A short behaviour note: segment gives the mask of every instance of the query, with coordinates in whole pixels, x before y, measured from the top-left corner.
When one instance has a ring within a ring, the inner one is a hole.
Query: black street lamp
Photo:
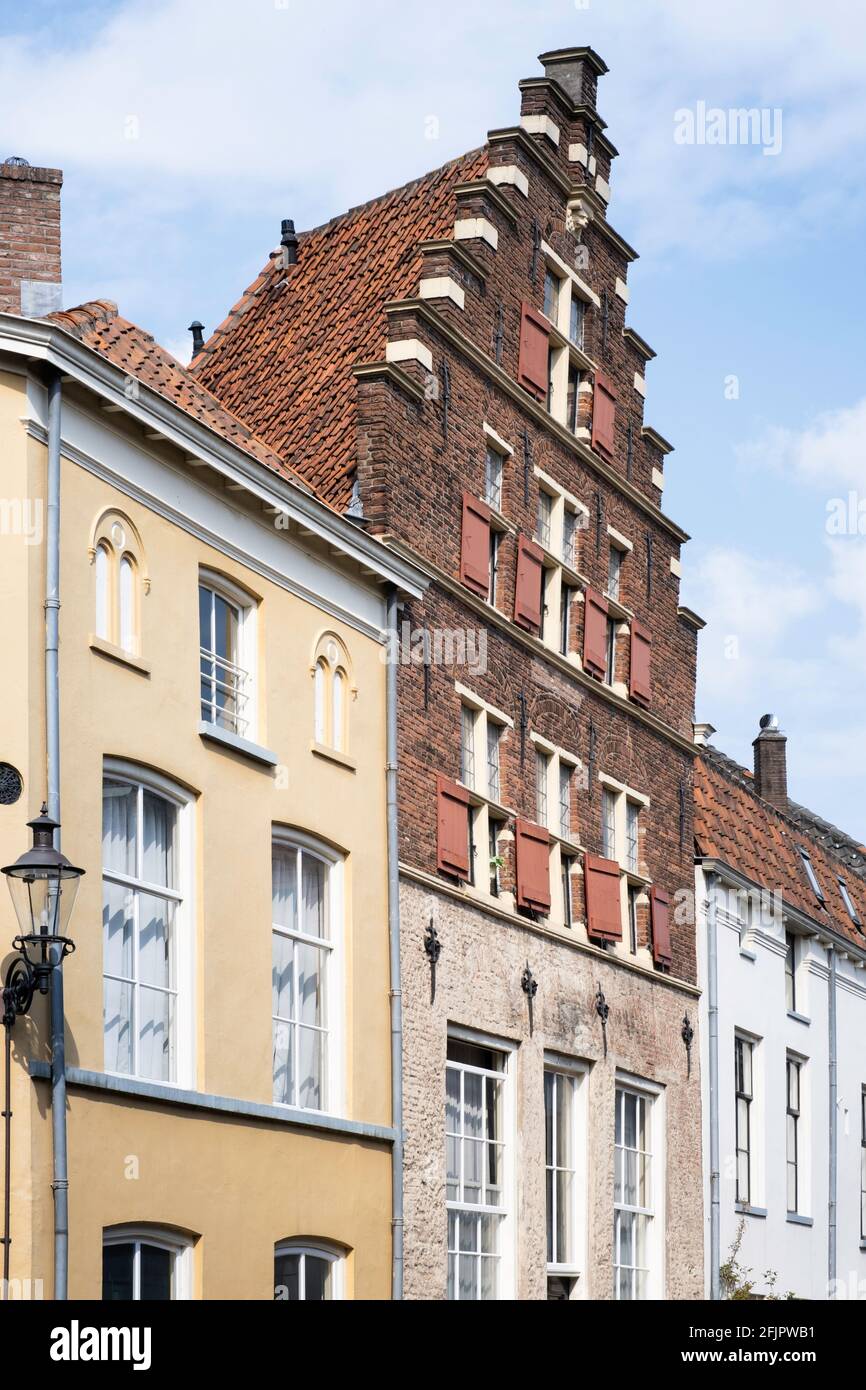
[[[74,866],[54,846],[54,835],[59,826],[44,803],[39,816],[27,824],[33,833],[33,845],[12,864],[3,868],[21,931],[12,944],[17,953],[8,969],[2,995],[5,1036],[5,1159],[2,1299],[9,1298],[11,1190],[11,1034],[16,1019],[29,1013],[35,993],[48,994],[53,972],[57,971],[54,988],[60,1021],[59,1029],[52,1028],[52,1121],[55,1155],[55,1246],[61,1231],[64,1269],[62,1287],[55,1272],[55,1297],[65,1298],[65,1268],[67,1235],[66,1172],[65,1055],[62,1018],[62,960],[76,948],[66,934],[83,870]]]
[[[12,864],[3,868],[21,931],[12,944],[18,955],[10,966],[3,991],[4,1023],[7,1029],[14,1024],[15,1018],[29,1012],[34,993],[47,994],[52,972],[75,947],[66,934],[83,870],[74,866],[53,846],[54,833],[60,826],[48,814],[47,805],[43,804],[40,815],[27,824],[33,833],[33,845]]]

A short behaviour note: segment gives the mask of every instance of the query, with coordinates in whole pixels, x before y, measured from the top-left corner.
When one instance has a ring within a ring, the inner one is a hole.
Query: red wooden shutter
[[[672,960],[669,919],[669,908],[670,900],[668,894],[660,889],[652,887],[650,894],[653,958],[656,964],[670,967]]]
[[[518,543],[514,620],[516,624],[537,634],[541,629],[542,614],[541,609],[543,554],[539,546],[524,536],[519,536]]]
[[[600,450],[610,456],[614,454],[616,398],[616,392],[610,379],[601,373],[596,373],[594,383],[592,431],[592,447]]]
[[[438,818],[437,863],[440,870],[450,875],[465,879],[469,877],[469,795],[466,789],[441,776],[437,776],[437,814]]]
[[[521,307],[521,324],[518,378],[520,384],[539,399],[545,399],[548,391],[549,361],[549,325],[546,319],[530,305],[523,303]]]
[[[461,581],[474,592],[486,597],[489,591],[490,541],[490,508],[483,502],[467,493],[463,493],[463,502],[460,575]]]
[[[607,670],[607,627],[608,603],[605,597],[593,589],[589,588],[585,591],[583,659],[584,669],[590,674],[603,680]]]
[[[630,680],[630,693],[633,699],[645,706],[649,706],[651,694],[651,635],[648,629],[638,622],[633,620],[631,633]]]
[[[622,939],[622,919],[620,889],[620,869],[617,863],[587,853],[585,857],[585,886],[588,935],[596,939],[614,941]]]
[[[517,819],[515,823],[515,843],[517,890],[517,906],[549,913],[551,903],[549,863],[549,835],[547,830],[532,823]]]

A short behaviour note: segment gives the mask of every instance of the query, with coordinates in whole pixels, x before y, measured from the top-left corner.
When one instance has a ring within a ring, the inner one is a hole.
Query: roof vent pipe
[[[189,326],[189,330],[193,336],[193,345],[192,354],[194,358],[204,347],[204,331],[202,323],[196,319]]]
[[[284,268],[298,263],[298,240],[295,230],[294,220],[290,219],[283,219],[281,223],[281,231],[282,261]]]

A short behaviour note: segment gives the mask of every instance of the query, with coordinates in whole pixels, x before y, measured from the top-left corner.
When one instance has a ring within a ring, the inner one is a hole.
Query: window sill
[[[806,1026],[810,1026],[811,1019],[793,1010],[788,1010],[787,1013],[788,1018]]]
[[[311,752],[316,756],[328,761],[332,762],[353,772],[357,770],[357,762],[349,756],[327,746],[314,742],[310,745]]]
[[[793,1212],[788,1212],[786,1218],[788,1223],[808,1227],[812,1227],[814,1224],[813,1218]]]
[[[278,759],[275,753],[253,742],[220,727],[201,721],[199,725],[199,734],[205,740],[218,744],[227,749],[265,766],[273,767],[278,765]]]
[[[763,1219],[767,1218],[768,1213],[767,1209],[737,1202],[735,1205],[735,1211],[739,1214]]]
[[[89,639],[89,644],[92,651],[118,664],[123,665],[142,674],[149,676],[151,672],[151,665],[140,658],[116,645],[92,634]]]

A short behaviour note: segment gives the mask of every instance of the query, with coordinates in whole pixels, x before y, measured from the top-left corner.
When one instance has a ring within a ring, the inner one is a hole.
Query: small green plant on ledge
[[[756,1286],[759,1281],[753,1275],[753,1271],[740,1264],[739,1255],[745,1229],[745,1219],[741,1220],[727,1260],[720,1268],[720,1287],[722,1299],[733,1301],[762,1300],[772,1301],[791,1300],[796,1297],[791,1291],[783,1294],[776,1292],[778,1273],[772,1270],[765,1271],[762,1278],[767,1290],[763,1292],[756,1292]]]

